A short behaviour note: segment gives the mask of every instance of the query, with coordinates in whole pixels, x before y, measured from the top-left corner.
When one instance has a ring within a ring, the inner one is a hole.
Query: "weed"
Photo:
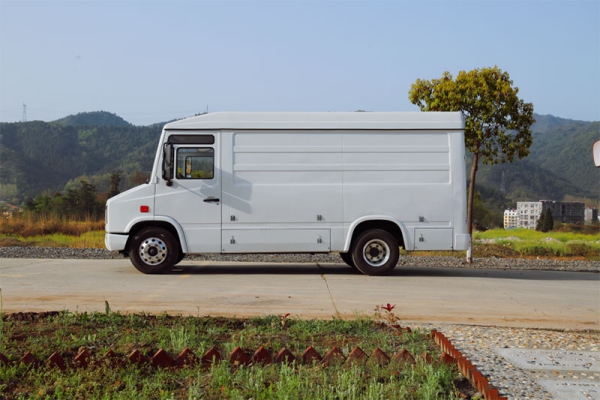
[[[170,331],[170,348],[177,352],[182,350],[189,344],[191,344],[190,335],[188,331],[187,331],[185,327],[180,327],[179,329]]]
[[[76,348],[78,347],[92,345],[96,342],[97,338],[97,334],[91,334],[87,333],[89,334],[84,334],[80,337],[75,336],[74,334],[70,334],[70,336],[73,341],[73,342],[72,346]]]
[[[4,322],[3,305],[2,290],[0,287],[0,351],[5,351],[6,347],[5,348],[6,344],[5,341],[6,335],[4,329]]]

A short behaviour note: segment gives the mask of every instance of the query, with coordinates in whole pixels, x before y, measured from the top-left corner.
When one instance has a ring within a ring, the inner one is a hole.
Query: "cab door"
[[[175,133],[168,137],[163,158],[169,159],[169,164],[162,168],[170,168],[170,179],[160,179],[156,189],[155,202],[155,215],[168,217],[177,221],[183,229],[189,252],[195,253],[206,252],[221,252],[221,187],[219,135],[215,133],[192,134],[188,132],[184,135]]]

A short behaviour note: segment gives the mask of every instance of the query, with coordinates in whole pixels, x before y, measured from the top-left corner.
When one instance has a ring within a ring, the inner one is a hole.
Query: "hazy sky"
[[[535,112],[582,120],[600,120],[600,1],[254,1],[54,1],[0,1],[0,121],[20,121],[26,103],[28,120],[54,120],[77,112],[104,110],[116,113],[134,124],[143,125],[189,116],[206,110],[215,111],[418,111],[408,100],[409,87],[417,79],[439,78],[445,70],[451,73],[496,65],[509,73],[523,100],[534,103]]]

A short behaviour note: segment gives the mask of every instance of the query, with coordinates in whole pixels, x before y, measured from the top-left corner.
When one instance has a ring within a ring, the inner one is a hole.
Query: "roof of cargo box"
[[[271,129],[275,130],[290,129],[306,130],[337,129],[368,130],[375,129],[398,130],[460,130],[464,129],[464,119],[462,113],[458,112],[217,112],[201,115],[165,124],[165,130],[216,130],[231,129],[242,130]]]

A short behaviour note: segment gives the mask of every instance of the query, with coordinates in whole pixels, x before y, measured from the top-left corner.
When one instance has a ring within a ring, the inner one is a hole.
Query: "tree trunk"
[[[475,186],[475,180],[476,174],[478,167],[478,162],[479,156],[478,152],[474,152],[473,163],[470,178],[470,182],[468,198],[467,223],[468,232],[470,236],[470,243],[469,248],[467,252],[467,263],[472,263],[472,247],[473,239],[472,241],[473,223],[473,206]]]

